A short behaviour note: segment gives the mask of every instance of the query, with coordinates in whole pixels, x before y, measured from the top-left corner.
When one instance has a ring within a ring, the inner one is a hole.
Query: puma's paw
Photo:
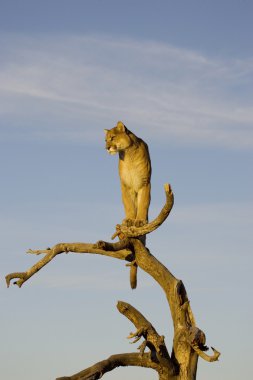
[[[122,221],[122,225],[129,227],[133,226],[135,222],[133,219],[125,218],[127,219],[125,219]]]
[[[148,223],[148,221],[143,219],[136,219],[134,222],[134,226],[137,227],[141,227]]]

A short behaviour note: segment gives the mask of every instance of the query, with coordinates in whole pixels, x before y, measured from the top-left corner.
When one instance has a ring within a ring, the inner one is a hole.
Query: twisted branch
[[[169,215],[174,203],[174,197],[170,184],[166,183],[164,186],[165,193],[166,197],[166,202],[164,206],[158,216],[151,222],[141,227],[138,227],[134,226],[128,227],[124,225],[119,225],[119,223],[116,227],[116,231],[112,238],[113,240],[116,236],[131,237],[137,237],[145,235],[149,233],[150,233],[156,229],[165,221],[168,216]]]
[[[198,345],[196,345],[192,344],[191,346],[194,350],[200,357],[206,361],[211,362],[218,361],[219,355],[220,357],[220,352],[218,352],[215,348],[211,347],[211,348],[213,351],[213,355],[208,355],[199,348]]]
[[[169,370],[171,375],[175,374],[176,370],[176,366],[172,361],[170,357],[166,346],[164,340],[164,336],[160,336],[152,325],[139,311],[129,304],[120,300],[117,305],[118,310],[134,324],[137,329],[136,333],[130,333],[128,339],[136,338],[132,343],[136,343],[142,336],[144,339],[144,341],[138,349],[140,350],[140,355],[142,356],[146,347],[150,348],[151,354],[151,358],[158,360],[158,362]]]

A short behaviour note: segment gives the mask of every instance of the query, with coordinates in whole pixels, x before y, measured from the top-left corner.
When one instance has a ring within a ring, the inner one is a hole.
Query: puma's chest
[[[146,184],[149,182],[149,177],[148,162],[143,161],[138,161],[137,159],[125,157],[125,159],[124,160],[120,160],[119,165],[119,173],[121,182],[126,186],[137,192]]]

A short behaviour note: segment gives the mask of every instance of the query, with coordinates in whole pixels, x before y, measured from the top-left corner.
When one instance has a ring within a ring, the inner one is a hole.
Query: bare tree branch
[[[152,360],[151,359],[149,354],[145,354],[141,356],[137,353],[126,353],[122,354],[117,354],[111,356],[107,359],[97,363],[90,367],[78,373],[68,377],[60,377],[55,380],[95,380],[99,379],[106,373],[118,367],[123,366],[139,366],[153,369],[159,372],[161,369],[160,365]]]
[[[97,254],[111,257],[123,260],[131,261],[132,259],[131,251],[128,249],[110,251],[99,248],[99,244],[81,243],[59,243],[50,249],[42,250],[28,250],[28,253],[39,255],[40,254],[45,254],[45,256],[25,272],[16,272],[6,275],[5,280],[6,278],[7,287],[9,287],[11,280],[16,279],[20,279],[13,283],[20,287],[32,276],[51,261],[58,254],[71,252],[78,253],[84,253]],[[122,246],[120,241],[117,247]],[[126,247],[126,243],[124,240],[123,242]]]
[[[175,375],[175,374],[178,369],[171,359],[164,341],[164,336],[160,336],[152,325],[139,311],[129,304],[120,300],[117,305],[118,310],[125,316],[134,324],[137,329],[136,333],[130,333],[127,339],[135,338],[132,343],[136,343],[142,336],[144,339],[144,341],[139,348],[140,350],[140,354],[143,355],[146,347],[150,349],[152,358],[156,358],[162,366],[166,367],[170,372],[171,375]]]
[[[215,348],[211,347],[214,353],[210,356],[208,355],[199,348],[198,345],[193,345],[193,344],[191,345],[194,350],[200,357],[206,361],[211,362],[218,361],[219,355],[220,357],[220,352],[218,352]]]
[[[127,247],[127,240],[124,239],[113,246],[114,248],[113,252],[108,251],[108,249],[100,249],[100,245],[85,243],[61,243],[57,244],[52,248],[41,250],[29,250],[26,252],[38,255],[43,253],[46,256],[30,268],[25,272],[16,272],[6,275],[5,280],[6,278],[7,287],[9,287],[11,280],[19,279],[13,283],[19,287],[20,287],[32,276],[51,261],[55,256],[64,252],[66,253],[70,252],[79,253],[87,253],[105,255],[123,260],[132,261],[131,256],[131,252],[126,251],[122,248],[124,252],[120,252],[120,247]],[[159,215],[159,216],[150,223],[136,230],[136,227],[131,227],[133,230],[130,235],[135,236],[143,235],[152,231],[162,224],[167,217],[173,205],[173,194],[170,185],[167,184],[164,186],[166,195],[166,203]],[[128,232],[126,230],[122,236],[128,237]],[[123,226],[119,227],[123,229]]]

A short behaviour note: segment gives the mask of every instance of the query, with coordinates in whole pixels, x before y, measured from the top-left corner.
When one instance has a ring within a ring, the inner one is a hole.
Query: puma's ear
[[[124,124],[120,121],[119,121],[116,126],[119,132],[125,132],[126,128]]]
[[[110,130],[107,129],[104,129],[105,134],[108,134],[106,133]]]

